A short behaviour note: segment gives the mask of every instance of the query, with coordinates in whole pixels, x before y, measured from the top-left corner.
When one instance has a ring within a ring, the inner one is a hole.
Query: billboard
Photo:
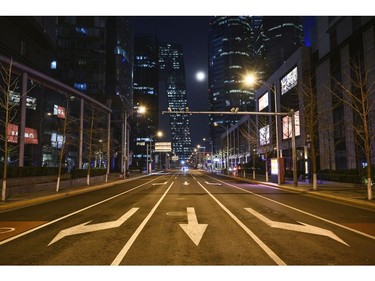
[[[268,92],[267,92],[259,98],[258,103],[258,110],[261,111],[269,105]]]
[[[52,133],[51,136],[51,147],[61,149],[64,142],[64,138],[63,135],[56,133]]]
[[[292,137],[292,119],[290,116],[286,116],[282,118],[282,123],[283,141]],[[296,111],[294,117],[295,115],[295,136],[299,136],[300,134],[300,124],[299,111]]]
[[[171,142],[155,142],[155,150],[153,151],[158,152],[171,152],[172,150]]]
[[[259,133],[260,145],[266,145],[270,143],[270,134],[269,125],[267,125],[259,129]]]
[[[18,125],[12,124],[9,123],[8,126],[7,130],[8,134],[8,142],[14,143],[18,143]]]
[[[25,127],[24,142],[26,144],[38,144],[38,141],[37,130],[32,128]],[[8,126],[8,142],[14,143],[18,143],[18,125],[13,124],[9,123]]]
[[[12,91],[10,91],[9,94],[9,104],[11,105],[15,105],[19,106],[21,97],[20,93]],[[36,98],[35,98],[28,96],[26,98],[26,108],[34,110],[36,110],[36,106],[37,106],[36,102]]]
[[[298,76],[297,67],[296,67],[285,76],[281,79],[281,95],[285,94],[286,93],[291,89],[297,85]]]
[[[55,114],[58,118],[65,119],[66,114],[65,109],[66,108],[56,105],[54,105],[53,114],[54,116]]]

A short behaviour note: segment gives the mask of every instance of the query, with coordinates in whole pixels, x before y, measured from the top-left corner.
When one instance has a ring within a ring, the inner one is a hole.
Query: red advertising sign
[[[8,126],[8,130],[7,128],[8,134],[8,142],[14,143],[18,143],[18,125],[12,124],[9,123]]]
[[[65,119],[65,108],[57,105],[54,105],[54,115],[55,115],[59,118]]]
[[[31,128],[27,128],[26,126],[25,131],[25,144],[38,144],[37,130]]]
[[[25,144],[38,144],[37,130],[30,128],[25,127]],[[11,124],[12,123],[8,124],[8,142],[14,143],[18,143],[18,125],[12,124]]]

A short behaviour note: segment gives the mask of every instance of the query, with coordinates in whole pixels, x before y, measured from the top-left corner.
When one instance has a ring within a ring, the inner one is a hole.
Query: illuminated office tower
[[[254,26],[255,41],[254,43],[255,55],[257,59],[257,65],[262,67],[262,72],[266,76],[271,74],[279,67],[300,47],[304,44],[302,18],[298,16],[263,16],[261,21],[256,27]],[[259,63],[263,60],[263,64]]]
[[[243,78],[246,73],[253,65],[253,44],[252,21],[251,17],[242,17],[223,16],[219,17],[213,17],[210,22],[209,39],[209,101],[210,111],[229,111],[233,108],[237,108],[241,111],[250,111],[254,110],[254,91],[248,87],[243,83]],[[236,115],[211,115],[210,120],[211,136],[214,140],[219,138],[224,131],[226,127],[234,123],[243,116]],[[217,124],[220,126],[213,126]]]
[[[188,106],[186,90],[185,75],[185,71],[183,58],[182,45],[178,44],[162,43],[159,48],[160,79],[165,85],[168,107],[173,111],[185,110]],[[186,160],[190,158],[192,151],[189,114],[170,114],[170,127],[172,139],[172,149],[176,156],[178,156],[180,161]]]
[[[149,156],[147,145],[152,141],[158,130],[158,114],[159,108],[158,104],[159,82],[158,46],[158,41],[155,36],[147,34],[137,34],[134,38],[134,77],[133,81],[134,103],[136,105],[141,105],[147,108],[144,118],[137,118],[133,127],[132,130],[134,138],[131,144],[131,148],[133,152],[133,165],[138,166],[146,167],[147,159]]]

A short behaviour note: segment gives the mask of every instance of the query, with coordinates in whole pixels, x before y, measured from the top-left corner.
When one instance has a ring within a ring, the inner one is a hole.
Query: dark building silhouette
[[[254,27],[255,37],[256,39],[254,43],[256,52],[257,62],[264,62],[257,65],[256,70],[267,75],[272,73],[286,61],[299,47],[303,46],[304,42],[302,18],[298,16],[263,16],[261,23]]]
[[[151,145],[153,140],[158,130],[158,113],[159,107],[158,103],[159,91],[159,65],[158,58],[159,52],[158,41],[156,37],[152,35],[141,34],[143,35],[135,35],[134,40],[134,81],[133,85],[134,97],[134,104],[145,106],[147,110],[145,114],[144,118],[138,119],[132,130],[134,138],[133,138],[131,147],[133,152],[133,165],[141,167],[146,167],[147,157],[150,157]]]
[[[165,86],[168,103],[168,108],[174,111],[186,110],[188,106],[186,90],[185,74],[184,59],[181,44],[161,43],[159,49],[159,53],[160,75],[161,81]],[[184,161],[190,158],[192,151],[192,147],[190,131],[190,122],[188,114],[170,114],[170,127],[172,139],[172,152],[178,157],[180,161]]]

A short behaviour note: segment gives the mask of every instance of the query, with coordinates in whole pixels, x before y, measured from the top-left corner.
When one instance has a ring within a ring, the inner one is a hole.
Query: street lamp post
[[[276,140],[275,138],[276,144],[276,155],[277,161],[276,163],[278,172],[277,175],[278,184],[281,184],[280,166],[279,161],[280,158],[279,143],[278,120],[278,115],[275,115],[275,134]],[[273,87],[266,84],[262,82],[259,82],[274,94],[274,99],[275,113],[278,113],[277,94]],[[258,83],[256,76],[252,74],[248,74],[245,78],[246,84],[253,85],[257,83]]]
[[[122,160],[123,166],[123,179],[127,178],[126,177],[128,166],[128,151],[127,142],[128,144],[127,137],[128,139],[127,132],[127,119],[131,116],[136,112],[141,114],[145,113],[145,107],[141,106],[134,109],[129,112],[127,111],[124,112],[124,132],[123,151],[123,162]]]
[[[149,166],[149,154],[152,154],[152,141],[155,136],[161,137],[163,136],[163,132],[162,131],[158,131],[156,134],[151,137],[150,138],[149,143],[150,141],[150,144],[146,144],[147,153],[146,166],[147,164],[146,169],[146,173],[149,174],[151,172]],[[149,148],[150,146],[150,150]]]

